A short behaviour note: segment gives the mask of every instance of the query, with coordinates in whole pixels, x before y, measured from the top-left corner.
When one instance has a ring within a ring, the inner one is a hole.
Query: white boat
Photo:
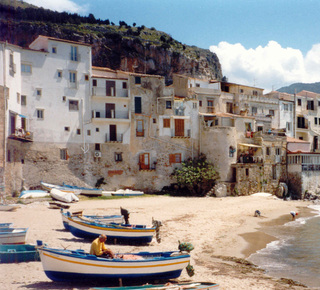
[[[0,204],[0,211],[14,211],[20,207],[20,205],[16,204]]]
[[[50,196],[50,193],[48,191],[42,190],[23,190],[19,196],[19,198],[25,199],[28,198],[34,198]]]
[[[0,244],[25,244],[26,236],[28,228],[15,228],[7,227],[9,228],[4,228],[0,229]]]
[[[190,256],[188,253],[176,251],[156,252],[125,253],[116,255],[114,259],[103,258],[88,254],[82,250],[78,250],[56,249],[43,246],[42,241],[37,241],[38,245],[38,249],[43,268],[48,278],[54,281],[71,281],[71,282],[84,280],[85,281],[102,281],[106,282],[115,279],[138,279],[139,281],[157,279],[171,279],[178,278],[181,274],[182,270],[187,267],[190,262]]]
[[[51,188],[50,194],[52,197],[53,198],[60,201],[68,203],[75,202],[79,201],[79,198],[72,192],[65,192],[55,188],[53,188],[52,190]]]
[[[118,189],[120,190],[112,191],[102,191],[102,195],[107,196],[139,196],[144,195],[144,192],[142,191],[136,191],[129,189]]]

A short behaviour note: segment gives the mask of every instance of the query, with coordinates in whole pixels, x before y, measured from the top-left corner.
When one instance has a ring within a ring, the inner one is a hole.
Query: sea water
[[[266,270],[266,273],[272,276],[280,278],[288,278],[299,282],[311,288],[320,289],[320,205],[310,206],[317,215],[305,218],[297,216],[295,220],[287,223],[283,226],[276,226],[267,228],[263,231],[274,236],[278,239],[272,242],[265,248],[250,256],[249,260],[260,267]]]

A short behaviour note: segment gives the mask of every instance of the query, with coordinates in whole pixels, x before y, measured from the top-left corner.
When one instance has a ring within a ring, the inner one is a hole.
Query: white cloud
[[[227,77],[230,82],[259,87],[265,89],[265,93],[278,88],[297,82],[311,83],[320,81],[320,44],[314,45],[305,57],[299,49],[287,48],[280,47],[282,46],[274,41],[270,41],[265,47],[259,46],[254,49],[247,49],[239,43],[235,44],[230,44],[226,42],[221,42],[216,46],[210,46],[210,50],[218,55],[222,68],[223,74]]]
[[[87,11],[87,5],[83,6],[80,6],[74,2],[70,0],[24,0],[24,2],[48,9],[55,11],[62,12],[76,13],[81,14],[85,14]]]

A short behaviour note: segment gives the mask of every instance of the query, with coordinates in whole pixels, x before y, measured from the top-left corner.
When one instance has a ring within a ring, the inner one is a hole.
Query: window
[[[288,104],[283,104],[284,111],[288,111]]]
[[[245,170],[247,178],[249,175],[249,169],[247,168]]]
[[[135,113],[141,114],[142,112],[142,110],[141,97],[135,97]]]
[[[75,88],[77,87],[77,73],[75,72],[71,72],[70,70],[69,75],[69,81],[70,87]]]
[[[36,95],[38,96],[42,96],[42,89],[36,89]]]
[[[286,129],[289,133],[291,130],[291,123],[290,122],[286,122]]]
[[[21,72],[24,73],[31,73],[31,65],[27,64],[21,64]]]
[[[270,154],[270,147],[266,147],[266,155],[269,156]]]
[[[68,132],[70,131],[70,127],[64,127],[64,129],[67,133]]]
[[[118,153],[116,151],[115,156],[115,161],[118,162],[122,161],[122,152]]]
[[[320,106],[320,100],[318,100],[318,106]]]
[[[257,107],[252,107],[252,112],[253,116],[255,114],[257,114]]]
[[[273,180],[276,180],[277,178],[276,166],[274,164],[272,167],[272,176]]]
[[[144,137],[144,124],[143,120],[137,120],[136,127],[136,136],[139,136]]]
[[[95,143],[95,149],[96,151],[100,151],[101,148],[99,143]]]
[[[306,119],[303,117],[298,117],[297,120],[298,118],[298,122],[297,126],[298,128],[307,129],[307,128],[306,124],[308,123]]]
[[[175,163],[181,163],[181,153],[176,153],[174,154],[169,154],[169,162],[170,164]]]
[[[281,150],[278,146],[276,149],[275,147],[275,154],[279,156],[281,152]]]
[[[210,113],[214,113],[214,101],[212,100],[207,100],[207,112]]]
[[[258,126],[257,129],[258,133],[260,131],[263,131],[263,126]]]
[[[97,80],[95,79],[92,80],[92,84],[95,88],[97,85]]]
[[[87,136],[91,136],[91,130],[87,130]]]
[[[44,110],[42,109],[36,109],[37,119],[44,119]]]
[[[135,77],[135,84],[141,84],[141,77]]]
[[[308,100],[307,103],[307,110],[314,110],[314,101],[312,100]]]
[[[122,82],[122,87],[123,89],[127,89],[127,82]]]
[[[62,70],[58,70],[57,73],[58,78],[62,78]]]
[[[57,52],[57,48],[56,47],[52,47],[52,53],[56,54]]]
[[[60,159],[63,160],[67,160],[68,158],[67,149],[60,149]]]
[[[156,124],[156,120],[157,119],[153,118],[153,123]]]
[[[77,129],[76,131],[77,135],[81,135],[81,129]]]
[[[27,96],[25,95],[21,95],[21,104],[22,106],[26,106],[27,104]]]
[[[63,96],[62,99],[63,102],[66,102],[66,96]]]
[[[202,100],[200,100],[199,103],[199,107],[202,107]]]
[[[298,106],[301,106],[302,102],[301,99],[297,99]]]
[[[197,109],[197,103],[195,102],[193,102],[193,109]]]
[[[69,111],[78,111],[79,109],[79,101],[77,100],[69,100]]]
[[[71,50],[70,59],[73,61],[79,61],[78,50],[79,49],[75,46],[71,46]]]
[[[172,102],[170,101],[166,101],[166,109],[172,109]]]
[[[96,132],[99,132],[100,131],[99,128],[96,128]]]
[[[317,125],[318,118],[316,116],[314,119],[314,124]]]
[[[269,115],[274,116],[274,110],[269,110]]]
[[[258,96],[258,91],[254,90],[253,89],[253,94],[254,96]]]
[[[85,74],[85,81],[89,81],[89,75]]]
[[[227,113],[231,113],[232,115],[233,111],[233,103],[229,102],[227,102],[226,105],[226,111]]]
[[[163,120],[163,128],[170,128],[170,119],[168,118],[164,119]]]
[[[242,89],[240,89],[240,93],[243,93],[245,91]]]
[[[200,87],[200,84],[198,83],[196,83],[196,87]]]

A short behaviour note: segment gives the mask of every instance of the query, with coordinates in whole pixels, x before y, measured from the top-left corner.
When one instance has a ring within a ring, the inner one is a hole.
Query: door
[[[184,136],[184,120],[182,119],[175,119],[175,136],[182,137]]]
[[[10,113],[10,134],[15,134],[16,124],[16,117],[15,115]]]
[[[115,104],[110,103],[106,103],[106,118],[115,118]]]
[[[109,127],[110,137],[110,141],[117,141],[117,138],[116,125],[110,125]]]
[[[115,81],[106,81],[106,96],[116,96],[116,92]]]
[[[150,159],[149,153],[144,153],[140,154],[139,158],[140,170],[148,169],[150,168],[150,164],[149,159],[150,161],[149,157]]]

